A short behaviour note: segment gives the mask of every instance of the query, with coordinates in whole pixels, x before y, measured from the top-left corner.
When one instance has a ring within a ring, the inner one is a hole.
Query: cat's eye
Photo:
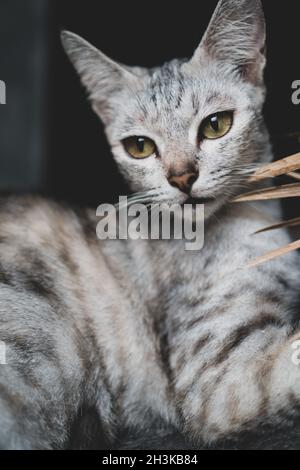
[[[156,145],[152,140],[146,137],[131,137],[123,140],[123,144],[125,149],[130,156],[137,159],[144,159],[157,154],[157,150]]]
[[[229,132],[232,126],[233,122],[233,111],[225,111],[227,112],[222,112],[214,114],[210,116],[204,120],[200,127],[199,136],[200,140],[207,139],[211,140],[216,139],[223,137]]]

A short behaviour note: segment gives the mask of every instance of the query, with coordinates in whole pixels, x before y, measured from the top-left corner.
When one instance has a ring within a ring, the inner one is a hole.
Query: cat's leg
[[[295,352],[292,346],[300,339],[300,334],[294,335],[277,325],[274,319],[265,317],[262,311],[262,319],[248,324],[240,325],[220,341],[209,340],[201,334],[198,340],[191,342],[194,358],[178,357],[174,364],[177,376],[174,380],[175,395],[187,437],[208,444],[223,441],[238,440],[242,435],[265,428],[275,428],[284,430],[288,435],[288,429],[292,430],[300,420],[300,367],[294,362]]]
[[[289,311],[293,297],[298,291],[298,255],[291,255],[250,270],[246,266],[259,250],[254,247],[255,239],[248,240],[249,246],[245,242],[238,254],[230,250],[230,245],[216,256],[211,257],[200,292],[193,286],[194,292],[185,287],[185,299],[177,300],[177,309],[169,321],[169,336],[170,366],[175,398],[187,436],[209,444],[258,429],[262,426],[277,426],[282,429],[293,428],[300,419],[300,385],[299,346],[300,333],[297,328],[297,318],[294,325]],[[275,241],[271,238],[262,251],[267,252]],[[286,241],[279,239],[278,244]]]
[[[162,422],[160,425],[151,425],[139,430],[139,432],[134,432],[129,428],[124,429],[119,437],[116,448],[119,450],[157,450],[155,449],[164,450],[193,450],[193,444],[189,443],[180,432],[171,426],[169,426]]]
[[[84,381],[88,384],[91,371],[87,349],[81,335],[73,323],[64,317],[64,312],[55,311],[48,302],[22,292],[15,293],[11,288],[2,286],[0,296],[0,345],[1,349],[0,366],[0,448],[5,449],[45,449],[62,448],[65,444],[74,419],[85,394]]]

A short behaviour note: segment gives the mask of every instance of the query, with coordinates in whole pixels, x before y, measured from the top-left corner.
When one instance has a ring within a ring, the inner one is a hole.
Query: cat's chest
[[[156,244],[152,250],[148,265],[149,270],[148,275],[147,284],[143,286],[144,293],[148,293],[147,298],[147,302],[150,312],[172,313],[186,310],[189,306],[201,308],[201,306],[205,301],[205,295],[213,289],[216,272],[216,265],[217,259],[214,254],[212,248],[207,244],[206,248],[200,251],[194,252],[186,252],[182,243],[162,243],[160,244]],[[137,283],[140,289],[143,281],[140,277]]]

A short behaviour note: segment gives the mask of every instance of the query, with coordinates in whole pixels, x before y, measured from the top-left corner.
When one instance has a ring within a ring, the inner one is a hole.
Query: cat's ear
[[[138,80],[137,76],[126,67],[114,61],[108,57],[86,41],[77,35],[67,31],[62,31],[61,36],[63,47],[81,78],[82,83],[86,88],[89,94],[94,110],[98,114],[105,124],[108,124],[110,117],[110,105],[113,98],[122,88],[131,87]]]
[[[246,80],[259,84],[263,81],[263,73],[266,62],[266,29],[264,13],[262,7],[261,0],[220,0],[207,30],[201,42],[192,59],[191,63],[196,66],[206,60],[214,59],[226,65],[232,66],[242,74]]]

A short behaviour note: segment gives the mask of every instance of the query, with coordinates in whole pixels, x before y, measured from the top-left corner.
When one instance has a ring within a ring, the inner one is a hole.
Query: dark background
[[[96,205],[104,201],[110,201],[126,191],[114,164],[105,140],[101,124],[91,111],[77,77],[61,48],[59,37],[60,29],[66,28],[83,36],[113,58],[127,64],[149,66],[157,65],[172,58],[190,56],[200,41],[217,1],[207,0],[191,0],[187,2],[138,1],[68,0],[0,0],[0,79],[7,82],[7,105],[0,105],[0,189],[12,191],[38,191],[57,198],[81,204]],[[268,98],[265,110],[266,120],[272,136],[276,157],[281,157],[300,150],[299,139],[286,135],[300,129],[300,108],[291,103],[291,83],[300,78],[300,63],[298,47],[299,30],[296,0],[287,0],[283,3],[265,0],[264,5],[268,27],[268,51],[269,59],[266,77],[268,88]]]

